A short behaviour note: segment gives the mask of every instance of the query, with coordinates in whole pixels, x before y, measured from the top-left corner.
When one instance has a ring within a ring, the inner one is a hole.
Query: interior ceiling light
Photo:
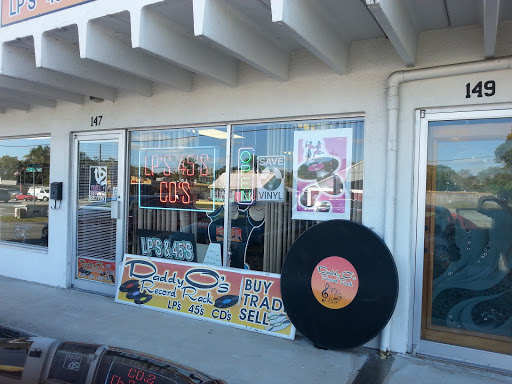
[[[219,139],[227,139],[227,132],[216,129],[202,129],[197,132],[201,135]],[[232,137],[238,139],[243,138],[245,137],[234,134]]]

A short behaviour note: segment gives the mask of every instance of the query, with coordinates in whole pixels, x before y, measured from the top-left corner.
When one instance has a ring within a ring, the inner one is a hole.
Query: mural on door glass
[[[464,335],[477,336],[512,342],[512,123],[512,119],[475,120],[431,122],[429,128],[425,229],[425,261],[428,297],[427,314],[427,328],[452,331]]]

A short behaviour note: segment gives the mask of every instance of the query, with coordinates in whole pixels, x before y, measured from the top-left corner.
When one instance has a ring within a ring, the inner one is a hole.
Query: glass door
[[[427,140],[426,162],[419,168],[423,176],[419,182],[418,247],[418,258],[423,268],[423,277],[420,350],[422,341],[426,341],[493,352],[512,356],[512,117],[480,118],[475,118],[454,120],[448,116],[443,120],[430,120],[425,122],[422,138]]]
[[[106,294],[113,296],[116,279],[116,263],[122,262],[123,248],[123,213],[122,196],[124,196],[124,133],[110,133],[108,134],[87,134],[75,136],[75,185],[75,210],[74,231],[75,253],[72,265],[73,287]]]

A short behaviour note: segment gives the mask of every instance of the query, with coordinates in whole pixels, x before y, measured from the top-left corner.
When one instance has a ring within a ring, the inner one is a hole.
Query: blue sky
[[[429,142],[432,143],[432,138],[437,144],[437,153],[432,160],[436,160],[438,165],[444,165],[449,167],[458,172],[463,169],[470,171],[474,176],[483,170],[488,168],[501,166],[500,163],[495,162],[495,151],[497,147],[505,142],[508,135],[512,133],[512,118],[498,118],[496,119],[481,119],[446,121],[434,121],[429,123],[430,133],[431,136]]]
[[[46,137],[46,138],[39,137],[37,138],[22,138],[12,139],[0,140],[0,157],[7,155],[10,156],[16,157],[20,160],[23,160],[24,156],[28,154],[32,148],[34,148],[40,145],[50,145],[50,138]]]
[[[497,147],[502,144],[506,140],[467,140],[463,141],[440,142],[438,145],[438,165],[444,165],[449,167],[456,171],[464,169],[468,170],[474,175],[487,168],[501,165],[495,162],[495,157],[494,152]]]

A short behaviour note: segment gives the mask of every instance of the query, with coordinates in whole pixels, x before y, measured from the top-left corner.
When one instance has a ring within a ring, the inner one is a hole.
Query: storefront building
[[[320,221],[338,219],[354,221],[370,228],[385,241],[396,262],[400,285],[396,309],[386,328],[367,346],[387,351],[438,356],[506,370],[512,366],[512,58],[512,4],[504,1],[400,1],[214,0],[99,0],[25,1],[3,0],[0,46],[0,273],[4,276],[114,296],[118,294],[127,256],[188,263],[278,278],[287,252],[301,234]],[[117,297],[141,305],[148,297]]]

